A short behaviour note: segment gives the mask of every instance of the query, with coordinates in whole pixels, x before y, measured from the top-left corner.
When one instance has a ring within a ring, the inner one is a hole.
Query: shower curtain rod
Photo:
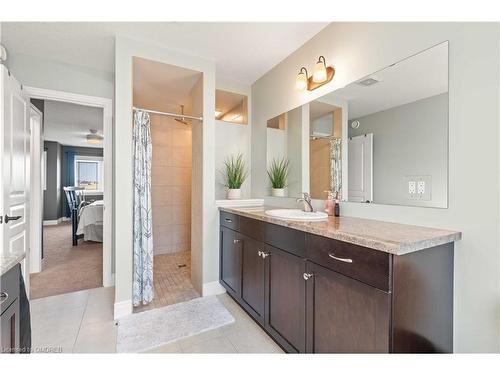
[[[203,117],[198,117],[186,115],[171,113],[167,112],[163,112],[151,110],[136,107],[132,107],[134,111],[141,111],[150,113],[154,114],[163,115],[167,116],[180,118],[185,119],[190,119],[194,120],[203,121]]]

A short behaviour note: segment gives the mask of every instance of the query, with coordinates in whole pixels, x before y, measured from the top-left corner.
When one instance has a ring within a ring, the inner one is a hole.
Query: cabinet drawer
[[[3,275],[1,276],[0,285],[0,291],[2,294],[0,305],[1,307],[1,314],[19,297],[20,288],[19,281],[20,283],[19,265],[16,265]]]
[[[265,240],[265,223],[261,221],[249,218],[243,216],[239,216],[239,232],[247,236],[259,241],[264,242]]]
[[[220,225],[221,225],[234,230],[238,230],[239,228],[239,216],[234,214],[222,211],[220,213]]]
[[[307,234],[307,248],[306,255],[311,261],[320,265],[378,288],[385,291],[390,291],[391,258],[390,254],[345,242],[315,235]]]
[[[278,225],[266,223],[265,226],[265,233],[266,243],[277,248],[281,249],[298,256],[305,257],[306,239],[305,232],[303,232]]]

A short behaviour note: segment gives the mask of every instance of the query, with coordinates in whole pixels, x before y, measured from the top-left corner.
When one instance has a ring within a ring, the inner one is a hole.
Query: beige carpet
[[[42,272],[30,275],[31,299],[39,298],[87,289],[102,287],[102,243],[92,242],[84,242],[83,239],[78,240],[78,246],[72,246],[71,233],[71,222],[65,222],[58,225],[44,227],[44,267]]]

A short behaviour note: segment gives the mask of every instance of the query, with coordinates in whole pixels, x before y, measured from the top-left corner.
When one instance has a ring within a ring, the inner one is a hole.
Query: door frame
[[[40,110],[30,103],[30,196],[30,216],[29,273],[34,273],[42,271],[42,226],[40,222],[43,221],[43,186],[39,190],[37,182],[42,182],[42,174],[43,152],[43,134],[42,130],[43,116]],[[35,127],[31,121],[33,113],[40,117],[40,122]],[[29,289],[26,291],[29,293]]]
[[[115,279],[112,267],[113,252],[112,233],[112,229],[113,222],[112,218],[113,206],[113,151],[113,103],[112,99],[100,97],[84,95],[55,90],[24,86],[24,90],[29,98],[58,101],[63,102],[99,108],[103,108],[104,158],[104,173],[105,183],[103,199],[105,203],[104,208],[103,239],[103,286],[108,287],[114,285]],[[37,188],[42,189],[41,183]],[[43,225],[40,221],[37,225]]]

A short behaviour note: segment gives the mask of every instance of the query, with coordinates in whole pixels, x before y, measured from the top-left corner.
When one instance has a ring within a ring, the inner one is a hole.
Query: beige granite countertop
[[[400,255],[460,240],[462,235],[457,231],[416,226],[351,217],[330,217],[324,221],[309,222],[284,220],[266,215],[264,211],[278,207],[259,207],[219,207],[220,210],[263,221],[338,240],[382,251],[396,255]]]
[[[3,275],[13,267],[22,261],[25,257],[25,252],[14,252],[16,253],[4,254],[0,254],[0,276]]]

